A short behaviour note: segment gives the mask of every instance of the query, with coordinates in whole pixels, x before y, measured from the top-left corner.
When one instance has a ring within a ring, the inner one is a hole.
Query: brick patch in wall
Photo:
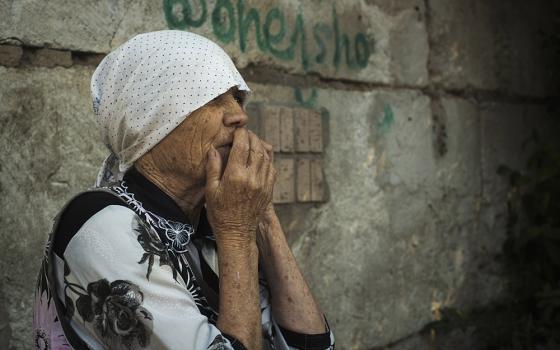
[[[274,203],[280,204],[322,202],[326,200],[323,163],[322,159],[324,145],[323,112],[306,108],[269,104],[250,103],[245,108],[250,118],[248,127],[266,141],[271,144],[275,153],[275,167],[277,171],[277,179],[274,191]]]
[[[310,179],[311,195],[311,201],[321,201],[324,199],[324,195],[325,191],[324,188],[323,163],[322,159],[312,159],[310,162],[310,173],[311,181]]]
[[[264,106],[260,109],[260,113],[256,116],[262,119],[262,127],[261,132],[255,132],[260,136],[267,142],[272,145],[274,152],[280,152],[280,109],[276,107],[272,106]]]
[[[279,138],[280,144],[280,152],[294,152],[294,122],[293,109],[286,107],[279,107],[279,112],[280,128],[279,132],[280,134]]]
[[[318,111],[310,110],[306,112],[308,128],[309,147],[309,151],[319,153],[323,151],[322,123],[322,115]]]
[[[296,148],[297,152],[309,152],[309,131],[307,113],[303,112],[304,113],[299,113],[299,117],[295,119],[295,126]]]
[[[311,201],[311,180],[310,159],[299,159],[297,162],[297,180],[296,178],[297,186],[297,200],[300,202],[306,202]]]
[[[277,171],[277,176],[276,185],[274,191],[273,202],[278,204],[283,203],[291,203],[295,201],[294,175],[295,175],[294,163],[294,159],[286,158],[282,158],[278,159],[275,159],[274,164],[275,168]]]

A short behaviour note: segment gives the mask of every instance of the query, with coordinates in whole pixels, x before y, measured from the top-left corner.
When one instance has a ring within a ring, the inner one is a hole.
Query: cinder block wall
[[[215,40],[229,52],[255,92],[248,107],[252,128],[275,145],[280,173],[275,200],[292,247],[315,294],[329,319],[340,349],[427,349],[431,346],[417,334],[427,324],[438,319],[441,307],[469,310],[494,303],[507,297],[507,280],[497,259],[504,238],[506,185],[496,174],[498,164],[521,168],[530,150],[520,148],[523,141],[536,130],[543,140],[556,140],[558,119],[553,102],[558,93],[558,1],[411,0],[282,1],[256,0],[160,0],[40,1],[0,0],[0,348],[25,349],[32,347],[31,316],[35,279],[50,221],[67,198],[91,185],[106,151],[97,137],[89,93],[89,81],[96,64],[109,52],[136,33],[164,29],[190,30]],[[458,331],[453,335],[465,349],[473,347],[469,335]]]

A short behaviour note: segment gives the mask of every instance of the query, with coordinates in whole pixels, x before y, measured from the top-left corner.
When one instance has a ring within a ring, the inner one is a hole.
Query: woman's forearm
[[[234,337],[240,341],[249,349],[261,349],[262,338],[261,333],[261,318],[259,300],[258,271],[258,250],[255,242],[239,242],[217,241],[219,265],[219,281],[220,285],[219,298],[219,315],[217,325],[221,331]]]
[[[324,333],[326,327],[323,315],[312,295],[309,287],[305,280],[289,247],[279,221],[273,209],[269,209],[265,215],[259,226],[260,234],[258,238],[258,244],[261,255],[261,262],[270,287],[272,312],[276,320],[282,327],[296,332],[308,334],[317,334]]]

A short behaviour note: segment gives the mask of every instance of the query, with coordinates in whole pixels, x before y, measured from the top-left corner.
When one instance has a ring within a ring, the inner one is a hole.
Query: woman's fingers
[[[273,149],[272,145],[271,145],[266,142],[262,140],[261,141],[261,142],[266,152],[267,159],[268,158],[271,162],[273,159]]]
[[[246,168],[249,158],[250,145],[249,136],[247,129],[243,128],[239,128],[234,131],[232,147],[230,153],[228,161],[228,167],[230,164],[235,165],[241,165]]]
[[[274,166],[274,154],[272,145],[269,144],[262,140],[260,140],[263,150],[265,153],[264,158],[265,160],[262,166],[262,170],[259,177],[262,185],[266,192],[271,196],[276,176],[276,172]],[[273,198],[271,197],[270,200]]]
[[[273,190],[276,178],[276,171],[272,162],[266,174],[266,183],[268,187],[270,190],[271,196]]]
[[[263,165],[265,164],[267,156],[266,151],[260,139],[253,132],[249,131],[250,148],[249,157],[249,165],[253,171],[257,173],[262,171]]]
[[[218,153],[213,146],[209,151],[207,155],[207,159],[206,172],[207,178],[206,183],[207,191],[213,192],[218,188],[220,181],[221,169],[222,165],[221,158]]]
[[[228,175],[237,177],[245,178],[250,187],[268,192],[274,183],[273,151],[272,146],[258,138],[256,134],[243,128],[235,130],[233,143],[228,162]]]
[[[261,175],[261,180],[265,185],[269,176],[270,169],[273,168],[273,150],[271,145],[261,140],[261,143],[265,152],[265,164],[263,164]]]
[[[271,163],[273,163],[274,154],[272,145],[269,144],[263,141],[263,143],[267,152],[267,155]]]
[[[274,169],[272,163],[272,147],[261,141],[255,134],[241,127],[234,132],[233,142],[226,168],[222,176],[219,175],[221,166],[218,152],[211,151],[207,168],[207,205],[208,215],[215,232],[231,232],[240,229],[250,238],[257,223],[256,219],[271,201],[274,182]]]
[[[268,153],[272,152],[273,148],[270,144],[262,140],[261,139],[261,143],[267,152]]]

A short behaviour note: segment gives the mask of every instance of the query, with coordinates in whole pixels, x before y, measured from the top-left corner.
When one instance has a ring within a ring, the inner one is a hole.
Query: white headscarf
[[[91,82],[91,91],[94,109],[104,142],[112,153],[105,160],[97,178],[96,186],[102,186],[114,181],[122,179],[124,172],[131,167],[136,160],[146,153],[184,120],[189,114],[235,86],[249,94],[250,90],[228,55],[215,43],[197,34],[182,31],[166,30],[137,35],[123,44],[104,58],[93,74]]]

